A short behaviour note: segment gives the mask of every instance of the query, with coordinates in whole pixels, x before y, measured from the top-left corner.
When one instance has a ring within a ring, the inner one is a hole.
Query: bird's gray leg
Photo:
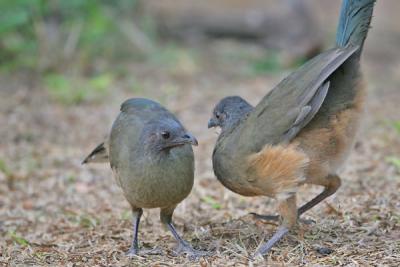
[[[280,215],[282,216],[283,220],[281,225],[271,239],[270,239],[258,248],[254,255],[256,257],[261,257],[270,251],[271,248],[286,235],[289,231],[296,223],[297,219],[296,196],[294,195],[281,202],[279,206]]]
[[[298,214],[299,216],[308,210],[312,208],[328,197],[335,193],[337,191],[341,184],[341,180],[339,176],[335,175],[329,175],[326,179],[325,177],[326,184],[322,185],[326,187],[325,188],[321,193],[298,209]]]
[[[289,231],[289,229],[285,227],[282,226],[278,228],[278,229],[272,237],[258,249],[254,255],[254,257],[261,257],[268,253],[272,247],[286,235]]]
[[[132,208],[133,226],[133,240],[130,248],[126,254],[128,256],[134,256],[138,255],[139,251],[138,240],[138,233],[140,220],[143,213],[143,210],[140,208]]]
[[[191,245],[188,242],[181,238],[172,222],[172,215],[174,210],[176,206],[172,206],[174,207],[170,207],[161,209],[160,215],[161,221],[170,231],[178,243],[178,247],[175,252],[176,252],[176,254],[186,253],[191,259],[195,259],[199,257],[206,256],[207,254],[206,252],[200,251],[193,249]]]

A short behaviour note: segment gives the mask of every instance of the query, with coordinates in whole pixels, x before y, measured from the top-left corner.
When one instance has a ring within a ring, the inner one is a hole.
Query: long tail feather
[[[338,46],[344,47],[350,44],[357,46],[360,46],[360,50],[361,50],[369,29],[373,11],[374,5],[376,0],[343,0],[339,21],[337,32],[336,41]]]

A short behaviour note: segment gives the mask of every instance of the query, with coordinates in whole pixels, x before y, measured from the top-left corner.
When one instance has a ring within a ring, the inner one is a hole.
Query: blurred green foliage
[[[395,129],[398,134],[400,134],[400,121],[393,121],[392,124],[393,128]]]
[[[213,197],[209,196],[206,196],[202,198],[202,201],[206,203],[212,207],[213,208],[219,210],[217,209],[221,209],[221,204],[216,201]]]
[[[173,75],[190,74],[196,71],[196,56],[191,50],[180,47],[168,42],[158,46],[155,21],[142,10],[138,0],[119,0],[113,1],[97,0],[15,0],[13,1],[0,1],[0,72],[10,73],[24,71],[34,74],[42,88],[46,90],[52,99],[66,105],[73,105],[88,101],[105,99],[113,84],[119,79],[123,78],[127,84],[132,84],[131,89],[135,92],[140,92],[144,90],[143,86],[129,71],[128,65],[134,62],[144,61],[158,68],[163,68]]]
[[[386,162],[387,162],[395,167],[398,172],[400,172],[400,157],[396,156],[391,156],[386,158]],[[396,133],[400,135],[400,121],[387,121],[387,122],[396,132]]]
[[[264,57],[260,59],[259,59],[252,63],[252,70],[253,70],[255,74],[269,73],[273,73],[277,72],[282,71],[283,67],[278,53],[271,53],[273,54],[268,54]]]
[[[21,246],[26,246],[30,245],[30,242],[26,239],[19,235],[14,231],[9,231],[8,234],[14,242]]]
[[[113,80],[113,75],[110,73],[103,74],[84,79],[81,78],[71,79],[64,75],[60,74],[49,74],[44,77],[44,82],[49,93],[53,98],[64,104],[78,104],[84,101],[92,100],[96,100],[105,96],[108,92]]]
[[[114,1],[96,0],[15,0],[13,1],[0,1],[0,72],[11,73],[18,71],[27,71],[36,75],[39,82],[54,100],[69,105],[78,104],[85,101],[98,100],[104,97],[110,90],[109,88],[116,79],[129,73],[122,71],[124,67],[123,63],[133,59],[149,59],[155,62],[173,61],[169,51],[153,53],[155,38],[155,26],[151,19],[145,15],[137,16],[141,12],[137,0],[120,0]],[[161,59],[154,59],[155,55]]]
[[[131,210],[124,210],[121,214],[121,216],[120,216],[122,220],[129,221],[132,219],[132,214]]]
[[[0,160],[0,173],[1,171],[4,175],[9,176],[11,175],[11,172],[8,167],[5,161],[1,159]]]
[[[61,68],[65,68],[67,63],[78,56],[85,61],[93,62],[97,55],[109,55],[117,52],[118,44],[121,38],[118,34],[117,26],[113,14],[123,15],[132,17],[136,7],[136,0],[105,1],[83,0],[15,0],[13,1],[0,1],[0,62],[3,69],[13,69],[23,67],[43,71],[59,70]]]
[[[388,158],[387,156],[386,161],[389,163],[395,167],[396,167],[396,168],[400,173],[400,158],[393,156],[389,157]]]
[[[93,217],[88,215],[82,215],[77,219],[79,220],[79,224],[81,227],[88,228],[92,228],[99,224],[99,219]]]
[[[267,51],[264,56],[258,59],[253,61],[250,63],[252,70],[256,75],[260,74],[281,72],[285,70],[293,68],[297,68],[304,64],[308,60],[304,57],[300,57],[293,59],[290,61],[286,62],[281,53],[272,51]]]
[[[99,219],[89,214],[80,214],[77,212],[71,209],[67,210],[65,210],[64,213],[67,217],[70,222],[76,225],[78,225],[85,228],[92,228],[99,224]]]

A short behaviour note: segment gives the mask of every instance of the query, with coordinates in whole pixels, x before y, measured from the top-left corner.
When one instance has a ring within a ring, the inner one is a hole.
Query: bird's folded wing
[[[310,122],[321,106],[328,91],[329,87],[329,76],[339,68],[359,47],[346,47],[344,48],[334,48],[323,53],[310,60],[283,80],[271,91],[263,98],[246,120],[242,122],[240,132],[240,137],[238,141],[240,149],[251,152],[259,151],[264,145],[269,144],[273,145],[279,143],[289,141],[296,136],[299,131]]]

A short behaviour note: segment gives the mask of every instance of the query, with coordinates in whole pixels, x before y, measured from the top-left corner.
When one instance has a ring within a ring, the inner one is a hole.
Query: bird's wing
[[[321,107],[329,88],[329,76],[339,68],[351,55],[357,51],[358,47],[347,47],[343,48],[334,48],[323,53],[310,60],[283,80],[261,100],[254,110],[240,126],[240,137],[237,144],[245,151],[253,152],[258,151],[266,144],[275,144],[289,141],[296,136],[301,129],[308,124]]]

